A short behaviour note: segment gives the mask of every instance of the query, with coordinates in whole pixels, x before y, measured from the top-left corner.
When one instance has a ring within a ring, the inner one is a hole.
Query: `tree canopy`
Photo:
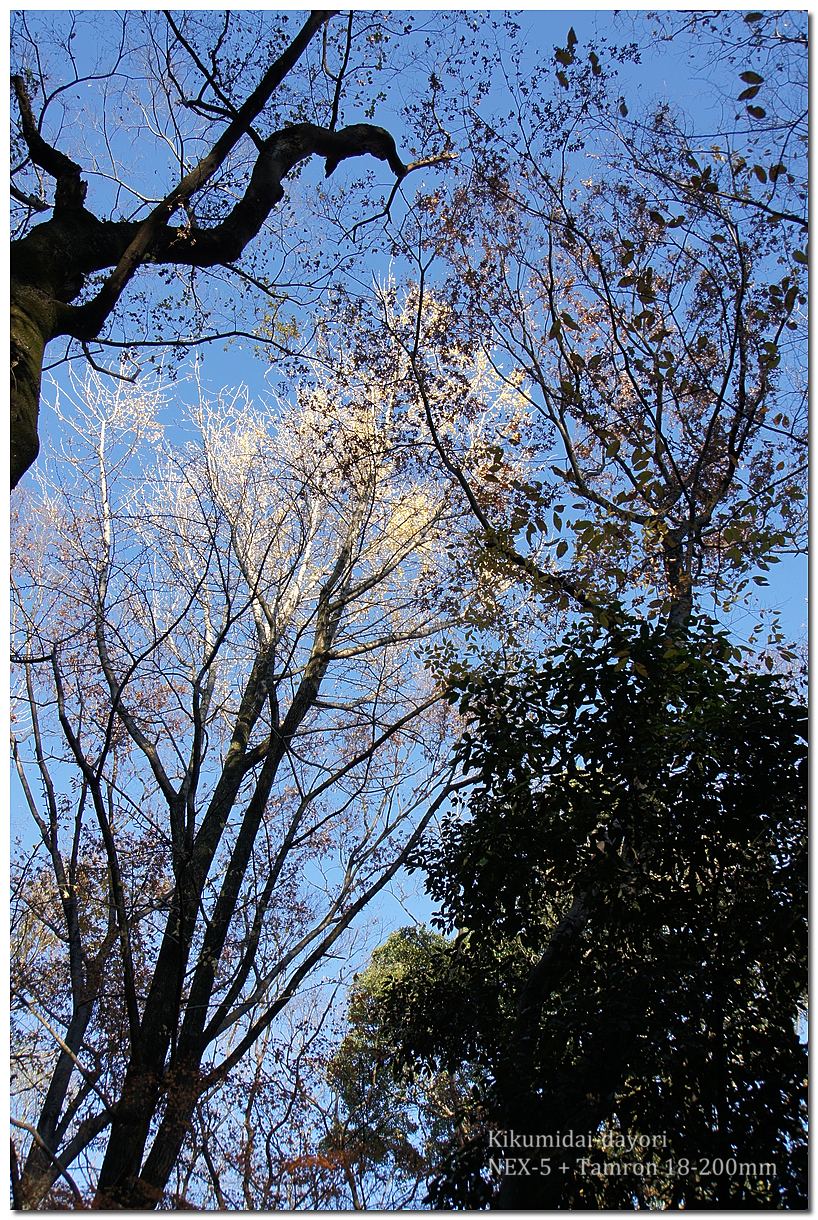
[[[798,1207],[803,1199],[803,850],[799,646],[782,570],[799,582],[806,537],[806,22],[800,13],[290,12],[193,10],[181,12],[20,12],[13,14],[11,344],[14,802],[24,813],[13,858],[13,1201],[17,1207],[411,1208],[425,1199],[450,1207]],[[526,1177],[495,1135],[510,1130],[542,1145],[551,1172]],[[424,876],[436,923],[396,931],[395,896],[416,911]],[[554,1159],[570,1131],[591,1141],[561,1169]]]
[[[510,671],[487,663],[457,677],[452,691],[469,723],[458,750],[463,768],[476,774],[465,810],[449,815],[420,856],[442,931],[458,930],[454,942],[411,934],[415,954],[378,983],[376,1031],[382,1058],[422,1073],[465,1071],[475,1083],[469,1102],[474,1131],[466,1150],[453,1141],[438,1165],[430,1199],[438,1206],[554,1207],[709,1206],[800,1206],[806,1197],[806,1052],[795,1027],[805,992],[805,714],[775,677],[748,674],[730,659],[730,644],[706,624],[698,624],[683,643],[639,629],[612,639],[584,628],[569,635],[558,652]],[[512,1132],[531,1141],[517,1147],[553,1149],[549,1177],[514,1177],[515,1151],[504,1177],[492,1132]],[[660,1138],[645,1151],[637,1145],[638,1173],[615,1139],[630,1133]],[[571,1132],[593,1136],[593,1144],[565,1154]],[[606,1146],[622,1164],[622,1177],[605,1175]],[[767,1167],[732,1172],[739,1164]]]

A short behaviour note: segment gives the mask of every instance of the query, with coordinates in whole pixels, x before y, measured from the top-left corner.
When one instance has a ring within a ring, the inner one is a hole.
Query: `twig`
[[[177,40],[193,61],[224,107],[224,115],[232,120],[240,119],[236,108],[227,96],[221,89],[213,75],[202,62],[195,49],[184,36],[175,21],[171,12],[164,9],[163,13]],[[245,130],[260,151],[262,147],[262,140],[248,121],[245,125]]]
[[[324,26],[323,45],[323,67],[328,77],[335,81],[335,86],[329,126],[330,130],[335,131],[338,122],[341,93],[344,78],[348,64],[351,51],[353,21],[354,13],[351,9],[348,19],[345,50],[341,65],[337,76],[332,74],[329,70],[326,57],[328,24]]]
[[[95,362],[85,341],[81,341],[81,347],[86,359],[94,370],[103,375],[109,376],[116,379],[132,383],[136,383],[138,376],[138,372],[131,375],[124,374],[99,365]]]
[[[421,159],[406,166],[403,174],[397,178],[391,190],[386,203],[381,211],[356,223],[351,229],[344,233],[344,237],[350,237],[353,241],[357,240],[357,230],[381,219],[391,220],[391,208],[403,180],[410,173],[418,169],[435,165],[458,158],[456,151],[449,150],[435,156]]]

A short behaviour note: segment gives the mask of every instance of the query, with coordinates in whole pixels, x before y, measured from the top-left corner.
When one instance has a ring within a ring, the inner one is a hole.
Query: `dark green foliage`
[[[448,944],[444,938],[421,928],[396,931],[373,955],[370,965],[356,980],[351,991],[348,1010],[349,1030],[330,1064],[327,1076],[337,1101],[337,1118],[323,1145],[323,1154],[347,1168],[347,1181],[357,1183],[356,1207],[400,1207],[414,1202],[431,1167],[454,1145],[467,1143],[464,1123],[468,1123],[468,1092],[457,1072],[413,1074],[395,1055],[388,1029],[399,1015],[384,1023],[383,1016],[397,983],[403,988],[402,999],[414,1012],[417,1000],[435,994],[459,1002],[466,976],[448,978]]]
[[[805,716],[777,679],[738,669],[727,641],[707,623],[699,622],[682,644],[641,626],[611,638],[590,627],[577,628],[559,651],[509,674],[489,664],[462,674],[452,695],[470,721],[461,761],[478,776],[467,810],[453,814],[422,860],[443,930],[460,929],[456,942],[432,941],[414,969],[379,982],[379,1018],[400,1062],[420,1068],[468,1069],[481,1083],[467,1173],[462,1149],[440,1163],[430,1196],[436,1206],[483,1206],[520,1207],[799,1207],[805,1202],[805,1052],[795,1027],[805,987]],[[597,1151],[551,1156],[551,1176],[522,1178],[488,1174],[491,1128],[548,1136],[557,1148],[567,1132],[596,1134]],[[651,1165],[651,1176],[582,1174],[577,1157]],[[601,1147],[603,1134],[658,1137],[658,1147],[616,1153]],[[669,1171],[683,1157],[690,1172]]]

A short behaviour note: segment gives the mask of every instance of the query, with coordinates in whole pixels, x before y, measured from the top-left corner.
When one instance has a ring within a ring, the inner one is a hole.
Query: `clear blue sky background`
[[[666,98],[689,112],[697,128],[717,130],[721,119],[723,101],[718,95],[719,86],[730,96],[734,96],[739,68],[711,66],[694,74],[689,63],[690,42],[684,38],[671,45],[655,43],[643,50],[641,62],[620,67],[620,90],[633,108]],[[604,38],[613,43],[636,41],[644,46],[646,24],[644,15],[635,11],[613,12],[586,10],[526,11],[518,17],[522,25],[529,32],[527,42],[532,62],[550,61],[555,47],[564,45],[569,27],[573,26],[581,48],[586,41]],[[804,635],[806,619],[806,561],[787,557],[769,572],[770,588],[758,592],[757,605],[778,608],[786,633],[797,640]],[[254,389],[263,387],[266,367],[253,352],[251,344],[238,342],[226,349],[222,343],[201,349],[200,358],[204,381],[213,388],[244,381]],[[90,62],[96,52],[99,30],[111,21],[111,15],[102,10],[94,16],[93,22],[79,27],[75,50],[79,58]],[[400,147],[400,133],[388,102],[376,112],[374,119],[395,130]],[[400,924],[406,921],[397,903],[385,903],[381,912],[386,923]],[[739,637],[746,639],[751,620],[743,611],[731,624]],[[50,415],[44,412],[44,432],[46,439],[51,431]],[[14,792],[14,804],[19,808],[19,793]],[[180,385],[179,395],[185,394],[184,385]]]
[[[666,99],[688,113],[698,132],[717,134],[725,118],[725,99],[736,98],[742,65],[703,63],[692,64],[691,54],[697,50],[694,40],[686,34],[671,42],[646,41],[648,31],[655,27],[640,10],[549,10],[525,10],[516,17],[525,32],[532,64],[552,59],[555,47],[565,46],[568,30],[574,27],[580,51],[586,42],[598,43],[603,39],[614,46],[634,42],[642,48],[639,63],[624,63],[618,67],[618,87],[633,110]],[[786,634],[794,641],[805,643],[807,626],[807,564],[805,556],[785,556],[769,573],[769,588],[759,588],[750,605],[778,612]],[[252,344],[238,342],[226,350],[219,343],[200,349],[204,378],[214,388],[241,380],[252,386],[261,385],[264,370],[252,352]],[[756,617],[752,609],[736,611],[728,623],[739,639],[746,643]],[[374,118],[399,134],[400,124],[387,99]],[[372,270],[379,273],[385,268],[377,260],[372,262]]]

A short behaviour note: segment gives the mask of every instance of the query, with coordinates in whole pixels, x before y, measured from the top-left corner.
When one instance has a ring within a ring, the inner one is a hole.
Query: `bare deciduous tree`
[[[22,861],[16,892],[19,963],[14,979],[21,1055],[17,1083],[20,1129],[31,1133],[16,1192],[22,1206],[36,1206],[80,1164],[83,1196],[96,1188],[97,1205],[156,1206],[180,1157],[199,1100],[220,1085],[328,956],[357,915],[398,872],[407,850],[450,791],[449,720],[415,650],[446,627],[446,566],[468,561],[457,534],[462,513],[448,483],[429,473],[421,407],[401,390],[407,380],[396,353],[393,390],[382,375],[359,374],[338,354],[333,382],[303,384],[294,403],[255,404],[244,391],[194,395],[187,442],[162,437],[163,392],[121,383],[111,392],[94,373],[56,403],[66,441],[57,462],[47,464],[17,526],[24,544],[15,578],[15,639],[21,678],[15,702],[15,762],[40,842]],[[480,454],[482,422],[462,418],[448,403],[449,424]]]

